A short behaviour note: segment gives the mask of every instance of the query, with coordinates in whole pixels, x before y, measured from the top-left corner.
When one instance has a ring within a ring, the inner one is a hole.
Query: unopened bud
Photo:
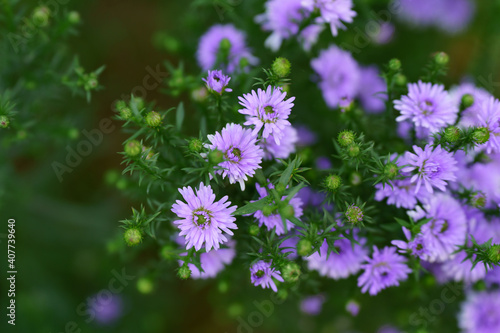
[[[155,128],[161,125],[162,121],[162,117],[161,116],[158,112],[154,111],[152,111],[147,114],[145,119],[146,123],[149,127]]]
[[[443,66],[447,65],[449,61],[449,56],[444,52],[439,52],[434,56],[434,60],[438,65]]]
[[[295,282],[299,279],[301,272],[300,266],[296,263],[295,262],[291,262],[287,264],[286,264],[282,270],[283,275],[282,273],[283,279],[287,282],[291,282],[291,283]]]
[[[327,189],[333,192],[337,191],[341,186],[342,184],[342,179],[337,175],[332,174],[328,176],[327,176],[325,180],[325,185]]]
[[[0,127],[3,128],[7,128],[9,126],[10,122],[9,118],[7,116],[3,115],[1,115],[0,118]]]
[[[279,77],[285,77],[289,74],[291,69],[291,65],[289,60],[283,57],[279,57],[274,60],[274,61],[272,65],[272,71]]]
[[[355,132],[353,132],[349,130],[345,130],[341,132],[340,132],[338,136],[338,141],[341,146],[346,147],[354,143],[354,141],[356,137],[354,133]]]
[[[312,242],[306,239],[301,239],[297,244],[297,253],[301,256],[305,257],[310,255],[312,251]]]
[[[197,139],[191,139],[188,144],[188,148],[191,152],[196,153],[197,153],[201,152],[203,148],[203,144],[201,140]]]
[[[500,263],[500,244],[493,244],[488,251],[488,256],[491,262],[496,263]]]
[[[473,194],[471,198],[470,202],[473,207],[480,208],[485,207],[486,203],[486,198],[485,194],[481,192],[476,192],[478,193]]]
[[[362,221],[364,216],[362,210],[358,207],[353,204],[352,205],[348,207],[345,213],[346,218],[348,222],[352,224],[356,224]]]
[[[142,277],[138,279],[136,286],[139,292],[143,294],[148,294],[152,292],[154,288],[154,286],[153,282],[150,278],[144,277]]]
[[[212,150],[208,155],[208,159],[211,164],[216,165],[217,165],[223,162],[224,160],[224,154],[219,150]]]
[[[469,108],[470,107],[474,104],[475,100],[474,101],[474,96],[470,94],[464,94],[461,99],[461,104],[463,109]]]
[[[444,134],[444,139],[448,142],[452,143],[457,141],[460,137],[460,133],[461,133],[459,128],[455,126],[450,126],[446,128]]]
[[[393,179],[398,176],[399,172],[398,167],[395,163],[391,162],[388,162],[384,167],[384,174],[387,178],[392,179]]]
[[[178,273],[179,278],[184,279],[184,280],[189,278],[191,274],[191,270],[189,268],[187,264],[185,264],[179,268]]]
[[[257,236],[259,234],[260,230],[259,226],[255,224],[251,224],[249,228],[249,234],[253,236]]]
[[[131,157],[135,157],[142,153],[142,147],[141,143],[136,140],[129,140],[125,145],[124,150],[127,156]]]
[[[351,144],[347,149],[348,155],[351,157],[356,157],[358,156],[360,152],[360,148],[359,145],[355,144]]]
[[[483,144],[487,142],[489,140],[490,134],[488,129],[483,127],[481,127],[474,130],[472,135],[474,142],[476,142],[478,144]]]
[[[50,15],[50,11],[48,7],[42,6],[41,7],[37,7],[33,12],[32,17],[33,24],[39,27],[44,27],[48,25],[49,23]]]
[[[399,71],[401,67],[401,63],[399,59],[394,58],[389,61],[389,69],[393,71]]]
[[[126,230],[124,234],[124,239],[127,244],[127,245],[132,246],[138,245],[142,240],[142,234],[141,230],[135,227]]]

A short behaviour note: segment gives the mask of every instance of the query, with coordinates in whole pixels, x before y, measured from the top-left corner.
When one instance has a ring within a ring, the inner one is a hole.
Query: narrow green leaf
[[[183,103],[181,101],[176,110],[176,127],[178,131],[180,131],[184,120],[184,115],[185,115]]]
[[[239,215],[243,215],[250,214],[262,209],[264,206],[269,205],[269,201],[268,197],[265,197],[261,199],[254,202],[249,203],[237,209],[237,210],[232,214],[236,216]]]

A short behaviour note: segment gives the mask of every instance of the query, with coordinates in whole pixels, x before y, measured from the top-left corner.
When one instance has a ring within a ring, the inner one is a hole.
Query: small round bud
[[[168,244],[163,246],[160,253],[163,258],[167,260],[171,260],[176,259],[176,256],[175,249],[172,245]]]
[[[360,148],[359,145],[355,144],[351,144],[347,149],[348,155],[351,157],[356,157],[358,156],[360,152]]]
[[[147,114],[145,119],[146,123],[149,127],[155,128],[161,125],[162,123],[162,119],[161,115],[157,112],[156,111],[152,111]]]
[[[354,141],[356,137],[354,133],[355,132],[353,132],[349,130],[345,130],[341,132],[340,132],[338,136],[338,141],[341,146],[346,147],[354,143]]]
[[[444,52],[437,52],[439,53],[435,54],[434,59],[435,63],[441,66],[444,66],[448,64],[449,60],[449,56]]]
[[[244,307],[239,303],[234,303],[230,304],[227,311],[229,316],[234,318],[238,317],[242,315],[244,311]]]
[[[356,186],[360,185],[362,182],[362,178],[360,173],[358,172],[352,172],[349,178],[351,185]]]
[[[120,178],[115,184],[117,189],[120,190],[124,190],[128,187],[128,183],[126,179],[124,178]]]
[[[483,127],[481,127],[474,130],[472,136],[473,140],[478,144],[482,144],[486,143],[489,139],[490,135],[490,133],[488,129]]]
[[[224,160],[224,154],[219,150],[212,150],[208,155],[208,159],[211,164],[216,165],[223,162]]]
[[[465,109],[470,107],[474,104],[475,100],[473,95],[469,94],[464,94],[461,99],[461,105],[463,109]]]
[[[87,79],[85,80],[84,87],[85,90],[89,91],[93,89],[96,89],[98,85],[98,82],[97,77],[96,77],[93,75],[89,75]]]
[[[197,139],[193,139],[189,141],[188,146],[189,151],[194,152],[192,153],[197,153],[201,152],[203,148],[203,144],[201,140]]]
[[[1,115],[0,118],[0,127],[3,128],[7,128],[9,126],[10,122],[9,118],[7,116],[3,115]]]
[[[393,71],[399,71],[401,67],[401,63],[399,59],[394,58],[389,61],[389,69]]]
[[[282,275],[284,280],[291,283],[296,282],[299,278],[301,274],[301,270],[299,265],[298,264],[294,262],[289,262],[291,263],[286,264],[282,270]]]
[[[276,191],[277,191],[279,195],[283,195],[284,191],[285,193],[286,187],[284,184],[280,183],[279,182],[276,186]]]
[[[129,140],[125,145],[124,150],[127,156],[131,157],[135,157],[142,153],[142,147],[141,143],[136,140]]]
[[[273,206],[264,206],[262,210],[264,216],[269,216],[273,214],[275,210],[275,207]]]
[[[142,146],[142,157],[147,160],[148,160],[152,159],[155,154],[151,147]]]
[[[76,24],[80,23],[80,14],[76,11],[70,11],[67,16],[68,21],[72,24]]]
[[[352,205],[348,207],[345,213],[346,218],[349,223],[356,224],[362,221],[364,216],[362,210],[358,207],[353,204]]]
[[[38,7],[33,11],[32,18],[33,24],[39,27],[44,27],[48,25],[49,24],[50,14],[50,9],[44,6],[40,6],[42,7]]]
[[[338,190],[341,187],[342,183],[342,179],[337,175],[332,174],[328,176],[327,176],[325,180],[325,185],[327,189],[333,192]]]
[[[227,281],[223,280],[218,283],[218,289],[220,293],[226,293],[229,289],[229,285]]]
[[[277,293],[277,297],[282,300],[286,300],[288,296],[288,291],[285,289],[279,289]]]
[[[260,230],[259,226],[255,224],[251,224],[249,228],[249,234],[253,236],[257,236],[260,232]]]
[[[384,167],[384,174],[387,178],[392,179],[393,179],[398,176],[399,172],[398,167],[395,163],[391,162],[388,162]]]
[[[459,140],[461,132],[459,128],[455,126],[450,126],[446,128],[444,134],[444,139],[448,142],[452,143],[457,141],[458,140]]]
[[[132,111],[127,107],[120,109],[120,115],[122,119],[127,120],[131,118],[132,116]]]
[[[141,230],[135,227],[134,227],[127,229],[124,234],[124,239],[127,244],[127,245],[132,246],[138,245],[142,240],[142,234]]]
[[[400,73],[396,75],[395,74],[394,80],[395,84],[399,86],[405,86],[407,84],[407,80],[406,76]]]
[[[488,257],[491,262],[496,263],[500,263],[500,244],[495,244],[491,246],[488,251]]]
[[[281,208],[279,211],[281,216],[288,220],[294,217],[295,216],[295,212],[294,207],[290,205],[286,205],[286,206]]]
[[[285,77],[289,74],[291,69],[291,65],[289,60],[283,57],[279,57],[274,60],[274,61],[271,68],[274,73],[279,77]]]
[[[312,251],[312,242],[306,239],[301,239],[297,244],[297,253],[301,256],[305,257],[310,255]]]
[[[105,183],[109,185],[114,185],[120,178],[120,174],[117,170],[111,169],[113,170],[108,170],[105,174],[104,179]]]
[[[144,277],[140,277],[142,278],[139,278],[136,284],[136,286],[139,292],[143,294],[148,294],[152,292],[154,288],[154,285],[150,278]]]
[[[471,196],[470,202],[472,206],[477,208],[481,208],[485,207],[486,203],[486,196],[485,194],[481,192],[477,192]]]
[[[187,264],[185,264],[179,268],[178,273],[179,278],[184,279],[184,280],[189,278],[191,274],[191,270],[189,268]]]
[[[75,140],[79,137],[80,133],[78,129],[76,128],[69,128],[67,134],[69,139],[74,140]]]
[[[196,102],[200,103],[205,102],[208,96],[208,91],[206,87],[203,86],[196,89],[192,90],[191,94],[191,98]]]

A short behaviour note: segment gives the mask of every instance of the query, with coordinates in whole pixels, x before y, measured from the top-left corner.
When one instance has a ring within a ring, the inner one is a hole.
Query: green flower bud
[[[279,289],[277,293],[277,297],[282,300],[286,300],[288,296],[288,291],[285,289]],[[276,283],[279,284],[279,283],[280,282]]]
[[[255,224],[251,224],[249,228],[249,234],[253,236],[257,236],[260,232],[260,230],[259,226]]]
[[[152,292],[154,288],[154,286],[153,282],[150,278],[144,277],[140,277],[142,278],[139,278],[136,284],[136,286],[139,292],[143,294],[148,294]]]
[[[80,133],[78,129],[76,128],[71,128],[69,129],[67,134],[69,139],[74,140],[75,140],[79,137]]]
[[[149,127],[155,128],[160,126],[162,123],[162,119],[161,115],[157,112],[156,111],[152,111],[147,114],[145,119],[146,123]]]
[[[490,135],[490,133],[488,129],[483,127],[479,127],[481,128],[476,128],[473,132],[472,137],[475,143],[476,142],[478,144],[482,144],[486,143],[489,139]]]
[[[299,278],[301,274],[301,270],[299,265],[298,264],[294,262],[290,262],[283,267],[282,272],[282,276],[285,281],[291,283],[296,282]]]
[[[32,16],[32,18],[33,24],[39,27],[44,27],[48,25],[49,24],[50,14],[51,14],[49,8],[45,7],[46,6],[42,6],[34,9]]]
[[[112,169],[114,170],[109,170],[105,173],[104,180],[106,184],[110,185],[114,185],[120,179],[120,175],[119,171]]]
[[[363,213],[361,209],[353,204],[352,205],[348,207],[345,213],[346,218],[349,223],[356,224],[362,221],[363,221]]]
[[[229,316],[234,318],[238,317],[242,315],[244,311],[244,307],[239,303],[234,303],[230,304],[227,311]]]
[[[76,24],[80,23],[80,14],[76,11],[70,11],[67,16],[68,21],[72,24]]]
[[[274,61],[271,68],[274,73],[275,74],[279,77],[284,77],[288,76],[291,70],[291,65],[289,60],[283,57],[279,57],[274,60]]]
[[[359,145],[355,144],[351,144],[347,149],[348,155],[351,157],[356,157],[358,156],[360,152],[360,148]]]
[[[193,139],[189,141],[188,146],[189,151],[194,152],[192,153],[197,153],[201,152],[203,148],[203,144],[201,140],[197,139]]]
[[[175,248],[171,245],[170,244],[166,244],[161,248],[161,252],[160,253],[161,257],[167,260],[173,260],[177,258],[176,251],[175,253]]]
[[[396,75],[395,74],[394,80],[395,84],[399,86],[405,86],[407,84],[407,80],[406,76],[400,73]]]
[[[125,145],[124,150],[127,156],[131,157],[135,157],[142,153],[142,147],[141,143],[136,140],[129,140]]]
[[[277,191],[279,195],[283,195],[284,191],[285,193],[286,187],[284,184],[280,183],[279,182],[276,186],[276,191]]]
[[[333,192],[337,191],[341,186],[342,184],[342,179],[337,175],[331,174],[325,178],[325,185],[327,189]]]
[[[279,211],[280,215],[286,219],[289,220],[295,216],[295,214],[294,207],[290,205],[286,205],[286,206],[281,208]]]
[[[387,178],[392,179],[393,179],[399,175],[398,165],[392,162],[388,162],[384,167],[384,174]]]
[[[224,154],[219,150],[212,150],[208,155],[208,159],[211,164],[216,165],[223,162],[224,160]]]
[[[120,110],[120,114],[121,118],[125,120],[129,120],[132,116],[132,112],[129,107],[125,107],[121,109]]]
[[[389,61],[389,69],[393,71],[399,71],[401,67],[401,63],[399,59],[394,58]]]
[[[297,253],[301,256],[306,257],[310,255],[312,251],[312,242],[306,239],[301,239],[297,244]]]
[[[136,97],[134,96],[133,95],[131,103],[133,101],[135,104],[138,110],[142,110],[145,106],[145,102],[143,98],[141,97]]]
[[[191,274],[191,270],[189,268],[187,264],[185,264],[179,268],[178,273],[179,278],[185,280],[189,278]]]
[[[140,229],[135,227],[130,227],[132,228],[127,229],[124,234],[124,239],[127,244],[127,245],[132,246],[138,245],[142,240],[142,233]]]
[[[449,60],[449,56],[444,52],[437,52],[439,53],[435,54],[434,59],[435,63],[441,66],[444,66],[448,64]]]
[[[207,88],[203,86],[196,89],[192,90],[191,95],[191,97],[195,102],[202,103],[206,100],[208,96],[208,92]]]
[[[486,198],[485,194],[481,192],[476,192],[478,193],[473,194],[470,199],[470,202],[473,207],[480,208],[485,207],[486,203]]]
[[[0,127],[5,128],[7,128],[9,126],[10,122],[9,118],[7,116],[3,115],[1,115],[0,118]]]
[[[455,126],[450,126],[446,128],[444,134],[444,139],[448,142],[452,143],[457,141],[460,137],[461,132],[459,128]]]
[[[128,183],[126,179],[124,178],[120,178],[115,184],[117,189],[120,190],[124,190],[128,187]]]
[[[218,289],[220,293],[226,293],[229,289],[229,285],[227,281],[223,280],[218,283]]]
[[[351,185],[356,186],[360,185],[362,181],[362,178],[360,173],[358,172],[352,172],[349,179],[351,184]]]
[[[154,155],[155,154],[151,147],[142,146],[142,157],[147,160],[150,160]]]
[[[461,99],[461,105],[463,109],[465,109],[471,107],[474,103],[475,102],[474,97],[470,94],[464,94]]]
[[[500,244],[495,244],[491,246],[488,251],[488,257],[491,262],[496,263],[500,263]]]
[[[349,130],[345,130],[341,132],[340,132],[338,136],[338,141],[341,146],[346,147],[353,144],[356,137],[355,133]]]
[[[269,216],[273,214],[275,210],[275,207],[273,206],[264,206],[262,210],[264,216]]]
[[[84,89],[88,91],[92,90],[97,88],[98,84],[98,82],[97,77],[93,76],[89,76],[85,82],[84,85]]]

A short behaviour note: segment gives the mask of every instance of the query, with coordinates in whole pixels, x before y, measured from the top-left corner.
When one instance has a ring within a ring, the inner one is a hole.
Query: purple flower
[[[345,308],[347,312],[353,316],[353,317],[357,316],[360,310],[360,306],[359,303],[353,300],[349,300],[346,304]]]
[[[316,159],[315,163],[318,170],[327,170],[331,168],[332,168],[332,164],[329,158],[325,156],[321,156]]]
[[[479,125],[487,129],[490,134],[489,140],[485,143],[479,146],[481,148],[485,148],[488,154],[495,153],[500,153],[500,101],[494,98],[495,97],[491,97],[483,101],[480,105],[478,115],[479,121]]]
[[[323,304],[326,300],[325,296],[321,294],[317,295],[309,296],[300,301],[300,310],[304,313],[313,316],[319,315],[321,312],[323,305]]]
[[[318,58],[313,59],[311,62],[312,67],[320,78],[319,86],[322,91],[325,102],[331,108],[336,108],[343,98],[352,99],[357,95],[360,81],[360,70],[357,63],[349,52],[342,50],[336,46],[333,46],[321,52]]]
[[[285,140],[280,141],[280,144],[277,144],[275,140],[273,135],[272,135],[266,139],[262,139],[259,144],[264,151],[264,159],[272,160],[270,159],[276,158],[287,159],[290,155],[296,151],[296,144],[299,138],[298,135],[297,130],[291,126],[286,126],[283,131]]]
[[[465,244],[467,229],[465,214],[460,203],[448,195],[442,193],[434,196],[422,210],[419,206],[416,211],[409,213],[415,221],[428,217],[430,221],[422,225],[419,235],[423,238],[424,243],[424,247],[427,251],[427,255],[424,255],[424,259],[430,262],[442,262],[451,258],[452,254],[457,250],[459,246]]]
[[[399,240],[394,240],[390,243],[399,248],[398,253],[408,253],[417,257],[423,258],[429,254],[426,248],[424,239],[422,235],[417,235],[413,240],[410,232],[406,227],[402,227],[403,232],[407,240],[407,242]]]
[[[387,198],[387,204],[394,205],[399,208],[402,207],[408,209],[412,209],[416,206],[418,202],[427,202],[429,194],[425,189],[421,188],[416,192],[416,185],[408,178],[405,179],[389,181],[392,187],[388,184],[382,184],[380,183],[375,185],[376,191],[374,200],[381,201]]]
[[[101,292],[92,297],[87,300],[88,304],[88,311],[94,314],[96,322],[102,325],[109,325],[115,322],[122,316],[123,310],[123,302],[120,296],[113,294],[108,297],[102,297]]]
[[[462,127],[466,127],[478,125],[480,108],[483,101],[485,101],[492,96],[491,94],[485,90],[477,87],[471,83],[465,82],[451,89],[449,93],[451,99],[456,107],[459,108],[461,107],[462,97],[467,94],[471,95],[474,99],[474,103],[470,106],[463,110],[461,116],[459,124]]]
[[[324,26],[320,24],[311,24],[303,29],[298,37],[298,40],[302,47],[307,53],[311,50],[312,46],[316,44],[318,40],[320,33],[324,30]]]
[[[295,97],[285,100],[286,94],[281,88],[268,86],[266,91],[259,88],[257,92],[253,91],[248,94],[244,94],[243,97],[239,97],[239,102],[244,108],[239,110],[239,113],[247,115],[244,125],[248,126],[255,125],[255,132],[264,127],[262,138],[268,138],[271,134],[276,142],[279,146],[281,140],[284,136],[285,127],[292,126],[288,120]]]
[[[258,220],[259,226],[265,225],[269,230],[275,228],[276,235],[281,235],[285,233],[282,219],[280,214],[276,212],[266,216],[261,210],[254,212],[253,216]],[[296,196],[291,199],[289,203],[293,208],[295,217],[300,218],[303,213],[302,206],[303,204],[301,199]],[[266,187],[262,187],[256,182],[256,189],[260,196],[259,199],[266,197],[268,195]],[[290,221],[286,219],[287,231],[295,227],[295,225]],[[269,188],[272,189],[275,187],[271,184],[268,184]],[[286,197],[281,198],[284,200]]]
[[[218,67],[228,73],[234,73],[239,71],[241,59],[246,59],[250,65],[254,65],[258,63],[258,60],[250,52],[246,45],[244,33],[237,29],[231,24],[225,25],[214,25],[201,37],[198,48],[197,55],[198,63],[203,70],[209,70]],[[223,58],[223,63],[217,63],[219,53],[221,52],[221,41],[224,44],[228,43],[227,58]]]
[[[346,29],[344,23],[352,23],[353,19],[356,15],[356,12],[352,10],[353,6],[352,0],[303,0],[302,3],[305,8],[311,12],[315,9],[319,9],[321,17],[317,19],[317,23],[329,23],[333,37],[338,35],[338,29]]]
[[[372,296],[377,294],[384,289],[391,286],[398,286],[400,281],[406,280],[408,275],[411,271],[405,263],[406,262],[406,258],[396,253],[396,247],[386,247],[381,251],[374,245],[372,258],[366,258],[367,263],[361,266],[364,271],[358,278],[358,285],[363,293],[369,292]]]
[[[229,76],[224,75],[222,71],[220,70],[216,70],[212,71],[208,70],[208,75],[207,79],[203,78],[202,80],[206,83],[207,87],[209,90],[217,92],[218,94],[222,94],[225,91],[230,92],[233,90],[229,88],[226,88],[228,84],[231,79]]]
[[[310,130],[310,128],[305,125],[300,125],[296,126],[298,137],[298,141],[297,145],[303,147],[310,146],[314,145],[317,141],[317,137],[316,133]]]
[[[361,82],[364,83],[360,85],[359,92],[359,98],[363,107],[367,112],[372,113],[379,113],[385,111],[385,102],[387,99],[387,95],[386,91],[387,89],[385,81],[382,78],[377,68],[373,66],[361,68]]]
[[[189,263],[188,266],[191,271],[190,277],[194,279],[206,279],[215,277],[219,272],[223,270],[225,266],[230,264],[234,258],[236,254],[234,241],[229,240],[227,244],[230,248],[220,248],[216,251],[212,251],[200,254],[200,259],[201,267],[203,271],[200,271],[196,265]],[[180,260],[178,265],[183,266],[184,261]]]
[[[321,276],[326,276],[336,280],[347,278],[348,276],[356,274],[361,269],[363,260],[367,254],[367,251],[364,246],[365,240],[359,238],[360,244],[354,244],[347,239],[342,239],[338,240],[335,240],[334,245],[338,253],[332,252],[325,239],[319,251],[305,258],[308,263],[308,268],[311,270],[317,270]]]
[[[446,185],[446,181],[454,181],[456,178],[455,174],[458,168],[456,166],[457,163],[452,154],[443,149],[439,145],[434,149],[432,149],[431,145],[426,145],[423,149],[417,146],[413,146],[415,154],[406,151],[405,159],[409,165],[401,170],[404,172],[413,172],[414,174],[411,178],[411,182],[416,184],[415,193],[417,193],[423,183],[428,192],[433,193],[433,187],[437,188],[444,192]]]
[[[266,11],[264,14],[259,15],[255,18],[256,22],[260,23],[263,29],[267,31],[272,31],[272,34],[265,40],[265,46],[275,52],[280,48],[282,41],[298,34],[301,21],[310,13],[301,6],[302,0],[270,0],[265,3]]]
[[[296,247],[299,240],[299,237],[290,237],[292,238],[287,238],[281,242],[279,246],[281,250],[282,253],[288,253],[287,259],[291,260],[295,260],[298,256]]]
[[[373,41],[377,44],[381,45],[389,43],[392,39],[395,31],[395,27],[392,23],[388,22],[381,22],[378,29],[376,29],[373,33],[369,33],[370,36]]]
[[[217,149],[223,153],[223,161],[217,165],[223,169],[215,171],[224,178],[228,177],[231,184],[239,182],[242,190],[245,188],[245,181],[250,177],[254,175],[256,169],[261,168],[260,164],[264,153],[261,148],[257,145],[255,133],[248,129],[244,129],[240,124],[227,124],[220,133],[216,131],[215,135],[207,135],[210,142],[209,148],[213,150]]]
[[[277,287],[273,279],[273,278],[280,282],[284,282],[283,278],[281,277],[281,273],[273,268],[271,268],[272,262],[267,262],[260,260],[253,265],[250,269],[251,277],[251,282],[256,286],[260,285],[263,289],[270,288],[275,292],[277,292]]]
[[[458,109],[449,96],[442,85],[434,85],[430,83],[425,83],[420,81],[417,83],[412,83],[408,84],[408,95],[402,96],[400,100],[394,101],[394,107],[401,112],[400,116],[395,119],[399,122],[409,119],[418,127],[423,127],[428,129],[432,132],[438,131],[443,127],[454,123],[458,113]]]
[[[495,291],[471,292],[467,294],[467,297],[464,303],[462,303],[461,310],[458,317],[459,326],[464,333],[487,333],[500,332],[500,316],[498,315],[500,312],[500,291]]]
[[[204,245],[207,252],[213,248],[218,250],[221,244],[228,241],[223,232],[233,236],[233,232],[229,229],[237,229],[237,225],[233,222],[237,219],[231,215],[236,210],[236,206],[229,207],[231,202],[227,201],[227,196],[216,202],[216,198],[211,187],[200,183],[199,189],[196,190],[196,195],[191,187],[183,187],[179,191],[187,203],[177,200],[172,207],[172,212],[176,214],[180,219],[173,222],[180,230],[179,236],[185,236],[186,250],[194,247],[197,252]]]

